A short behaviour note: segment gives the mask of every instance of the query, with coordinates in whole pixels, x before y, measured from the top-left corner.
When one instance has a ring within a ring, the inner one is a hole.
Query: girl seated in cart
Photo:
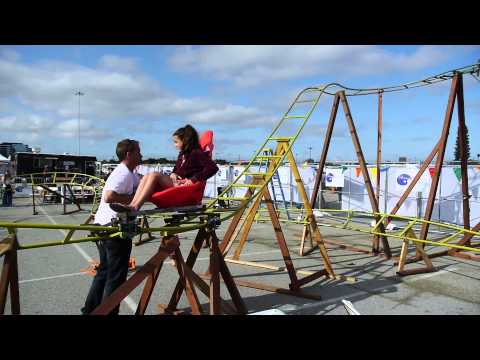
[[[134,211],[138,211],[146,201],[151,201],[159,208],[178,206],[196,205],[201,203],[207,179],[218,173],[218,168],[214,161],[211,159],[213,147],[213,132],[209,131],[205,132],[200,140],[197,132],[190,124],[180,128],[174,132],[173,137],[174,144],[179,153],[175,166],[170,176],[159,173],[151,173],[144,176],[140,183],[133,199],[130,204],[126,205],[115,203],[110,206],[116,212]]]

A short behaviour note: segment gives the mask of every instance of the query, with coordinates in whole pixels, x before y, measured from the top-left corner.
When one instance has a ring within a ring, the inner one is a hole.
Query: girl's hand
[[[189,179],[185,179],[183,183],[183,185],[187,186],[189,185],[193,185],[194,183]]]

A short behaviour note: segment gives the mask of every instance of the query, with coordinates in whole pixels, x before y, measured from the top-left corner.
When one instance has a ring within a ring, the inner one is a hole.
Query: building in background
[[[0,154],[7,158],[10,158],[10,156],[18,152],[32,152],[32,148],[22,143],[4,142],[0,143]]]
[[[96,162],[97,160],[95,156],[81,156],[66,154],[51,154],[27,152],[18,152],[11,158],[14,165],[16,175],[20,175],[33,173],[52,172],[66,172],[86,174],[94,176],[96,175]]]

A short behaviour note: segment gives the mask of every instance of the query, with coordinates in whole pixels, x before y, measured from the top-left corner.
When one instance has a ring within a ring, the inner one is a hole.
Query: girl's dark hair
[[[173,136],[177,136],[183,143],[183,147],[182,151],[188,153],[195,149],[200,149],[199,141],[199,137],[197,131],[190,125],[185,125],[187,126],[177,129],[173,134]]]

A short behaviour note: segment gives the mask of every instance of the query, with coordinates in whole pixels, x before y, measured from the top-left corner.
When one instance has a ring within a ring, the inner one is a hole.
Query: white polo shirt
[[[117,216],[117,213],[110,208],[108,203],[105,202],[104,198],[106,192],[110,190],[122,195],[132,195],[136,190],[139,184],[139,176],[129,170],[126,164],[120,163],[109,176],[102,191],[102,195],[100,204],[95,216],[94,222],[97,224],[104,225],[109,223],[111,219]]]

